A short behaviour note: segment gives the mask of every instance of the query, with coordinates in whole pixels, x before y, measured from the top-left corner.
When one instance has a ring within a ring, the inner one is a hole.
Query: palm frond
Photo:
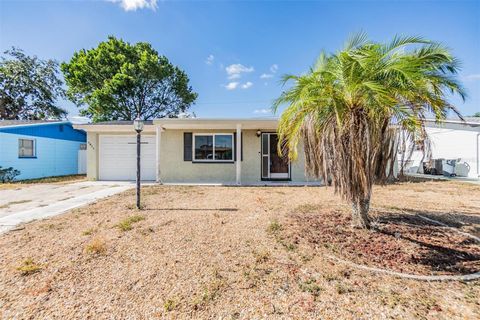
[[[428,157],[429,143],[425,127],[426,114],[433,114],[437,120],[445,119],[449,111],[460,115],[457,109],[447,101],[448,94],[457,94],[465,99],[466,93],[456,76],[460,67],[459,61],[441,44],[429,41],[421,37],[396,36],[391,42],[384,44],[369,41],[365,33],[357,33],[350,38],[343,50],[334,54],[322,53],[308,73],[299,76],[287,75],[282,77],[282,84],[292,83],[272,104],[276,112],[280,105],[286,105],[279,122],[278,130],[280,141],[278,148],[280,153],[287,153],[292,160],[297,157],[298,148],[303,145],[307,174],[325,181],[332,181],[335,191],[358,208],[369,202],[373,182],[385,183],[391,175],[397,159],[398,148],[407,143],[411,151],[402,152],[402,157],[409,157],[415,144],[421,144]],[[407,50],[407,46],[413,46],[413,50]]]
[[[346,51],[354,49],[363,45],[367,42],[368,38],[367,32],[361,31],[351,35],[345,44],[344,49],[344,51]]]

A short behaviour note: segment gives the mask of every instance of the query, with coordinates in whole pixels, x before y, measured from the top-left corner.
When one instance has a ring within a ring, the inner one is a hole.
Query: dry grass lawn
[[[143,189],[144,210],[134,210],[134,189],[51,219],[26,224],[25,229],[0,235],[0,318],[36,318],[147,319],[162,318],[171,319],[399,319],[478,319],[480,315],[480,282],[419,282],[356,270],[325,258],[324,253],[330,253],[328,247],[289,242],[288,230],[292,217],[307,206],[329,210],[348,211],[349,206],[341,202],[329,188],[309,187],[284,188],[278,187],[211,187],[156,186]],[[455,222],[458,228],[480,235],[480,186],[447,182],[426,182],[422,183],[407,183],[375,188],[373,206],[374,211],[426,212],[445,221]]]
[[[23,180],[6,183],[0,183],[0,190],[15,189],[19,189],[30,184],[64,184],[76,182],[86,181],[86,174],[77,174],[75,175],[58,176],[33,179]]]

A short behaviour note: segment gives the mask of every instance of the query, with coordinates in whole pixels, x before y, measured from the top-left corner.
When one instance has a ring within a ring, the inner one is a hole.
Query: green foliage
[[[472,117],[480,117],[480,112],[477,112],[473,114]]]
[[[20,175],[20,171],[15,169],[11,167],[3,168],[0,165],[0,182],[3,183],[10,182],[14,180],[16,176]]]
[[[164,117],[175,117],[180,113],[187,111],[197,97],[189,84],[189,79],[185,72],[170,63],[166,57],[158,54],[150,44],[141,42],[132,45],[114,37],[109,37],[107,41],[101,43],[95,48],[88,50],[83,49],[75,53],[69,62],[62,63],[61,67],[68,87],[67,94],[68,98],[82,108],[81,115],[91,117],[94,122],[113,120],[133,120],[138,116],[142,119],[148,119]]]
[[[428,138],[423,120],[431,113],[438,121],[445,119],[449,110],[459,115],[458,111],[447,100],[446,93],[458,94],[465,99],[464,90],[456,78],[460,63],[443,45],[418,37],[397,36],[389,43],[379,43],[368,40],[366,34],[360,33],[351,38],[342,50],[334,54],[322,53],[316,62],[305,75],[285,75],[283,81],[294,83],[273,103],[276,111],[282,104],[287,106],[279,121],[279,151],[288,154],[291,159],[296,159],[298,142],[302,141],[305,147],[306,167],[308,174],[324,181],[332,181],[335,191],[352,203],[355,224],[361,227],[369,227],[368,212],[373,182],[385,183],[392,175],[398,147],[408,142],[412,147],[421,143],[428,151]]]
[[[58,75],[58,63],[53,60],[42,60],[35,56],[27,56],[21,49],[13,48],[10,50],[5,51],[0,61],[0,119],[15,120],[36,120],[49,119],[56,118],[57,119],[66,117],[67,112],[63,109],[57,106],[57,100],[64,97],[64,91],[62,87],[62,82]]]

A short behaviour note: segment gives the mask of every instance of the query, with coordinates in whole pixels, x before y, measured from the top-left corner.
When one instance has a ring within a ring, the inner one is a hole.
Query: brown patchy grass
[[[64,184],[68,183],[86,181],[86,175],[80,175],[72,175],[58,176],[33,179],[24,180],[7,183],[0,183],[0,190],[17,189],[30,184]]]
[[[94,237],[85,247],[85,252],[91,254],[102,254],[106,252],[106,250],[107,250],[105,241],[102,238],[98,237]]]
[[[129,231],[133,229],[133,224],[145,220],[145,217],[141,215],[133,215],[120,221],[116,226],[118,228],[122,231]]]
[[[313,250],[320,245],[327,248],[338,257],[358,263],[405,273],[428,275],[458,275],[474,273],[480,270],[480,243],[465,235],[426,220],[410,212],[386,210],[374,210],[371,214],[373,221],[373,230],[361,230],[351,227],[351,214],[342,210],[331,210],[312,206],[312,210],[303,212],[296,207],[291,215],[282,241],[297,244],[303,242]]]
[[[290,230],[289,220],[297,208],[303,208],[299,214],[314,214],[317,209],[346,212],[350,206],[338,199],[330,188],[302,187],[295,188],[154,186],[143,189],[144,210],[128,209],[135,201],[135,192],[131,190],[57,217],[24,225],[25,229],[0,235],[0,302],[4,318],[100,318],[249,319],[355,319],[394,319],[477,319],[480,315],[480,282],[420,282],[373,274],[330,261],[322,255],[332,251],[322,245],[312,249],[308,243],[293,243],[287,235]],[[480,230],[480,186],[449,182],[426,182],[422,183],[404,183],[375,189],[372,209],[376,212],[420,212],[451,224],[460,229],[478,234]],[[100,255],[85,254],[84,250],[93,241],[87,230],[95,230],[93,236],[102,239],[107,250]],[[43,269],[26,277],[15,268],[28,256]],[[116,224],[138,214],[146,218],[127,232],[119,232]],[[52,224],[63,228],[50,228]]]
[[[26,258],[28,259],[23,260],[20,266],[19,266],[15,269],[18,271],[24,276],[30,275],[40,271],[42,267],[33,261],[34,260],[30,258]]]

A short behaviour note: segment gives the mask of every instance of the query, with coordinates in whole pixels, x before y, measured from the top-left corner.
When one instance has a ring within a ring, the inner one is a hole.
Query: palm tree
[[[364,33],[352,37],[346,44],[344,49],[334,54],[321,54],[313,67],[304,76],[286,75],[283,79],[284,84],[293,81],[293,86],[282,93],[272,106],[276,112],[283,105],[287,105],[281,116],[279,124],[279,153],[287,153],[291,161],[297,157],[297,146],[302,140],[306,159],[306,171],[310,175],[332,183],[335,191],[352,204],[352,222],[355,227],[370,228],[369,208],[373,183],[385,184],[392,175],[401,136],[406,137],[410,145],[428,143],[424,120],[426,116],[433,115],[438,122],[446,118],[449,109],[461,117],[457,110],[447,100],[447,93],[458,94],[465,100],[465,92],[455,76],[459,69],[459,61],[441,44],[418,37],[397,36],[388,44],[369,41]]]

